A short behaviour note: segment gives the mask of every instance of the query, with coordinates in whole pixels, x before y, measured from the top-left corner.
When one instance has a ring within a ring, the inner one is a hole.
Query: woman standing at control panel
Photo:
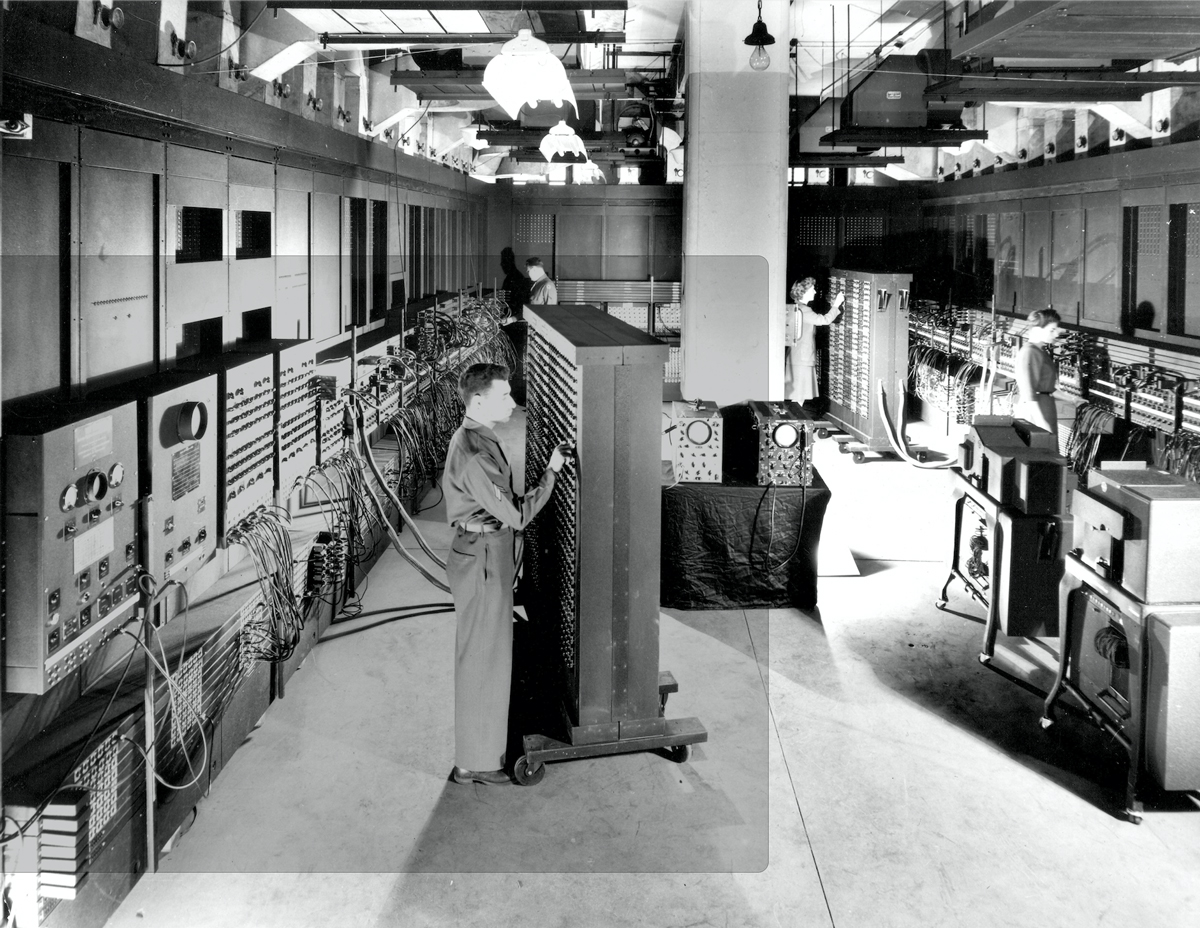
[[[786,376],[789,386],[787,393],[788,399],[801,403],[817,397],[819,391],[815,339],[815,326],[831,325],[841,314],[845,294],[839,292],[834,298],[830,312],[826,314],[816,312],[810,305],[815,296],[816,280],[812,277],[806,277],[792,285],[790,292],[794,305],[789,310],[792,314],[792,339],[786,350],[785,366]]]
[[[1014,373],[1018,390],[1018,400],[1013,409],[1014,417],[1023,419],[1052,433],[1057,434],[1057,412],[1053,395],[1057,380],[1056,364],[1048,349],[1060,334],[1060,315],[1051,309],[1033,311],[1028,315],[1029,328],[1025,335],[1026,341],[1015,358]]]

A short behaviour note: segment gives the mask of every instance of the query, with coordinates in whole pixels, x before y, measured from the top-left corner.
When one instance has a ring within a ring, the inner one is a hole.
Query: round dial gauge
[[[71,484],[64,488],[60,496],[60,509],[65,512],[68,512],[79,505],[79,490],[75,484]]]
[[[710,441],[713,435],[713,431],[711,425],[707,422],[703,420],[693,420],[686,426],[685,435],[689,442],[696,445],[702,445]]]
[[[796,445],[801,437],[799,431],[795,426],[785,423],[776,426],[772,434],[772,439],[777,446],[783,448],[790,448]]]

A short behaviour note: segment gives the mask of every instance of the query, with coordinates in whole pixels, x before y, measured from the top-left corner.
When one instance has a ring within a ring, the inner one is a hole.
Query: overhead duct
[[[924,50],[915,55],[891,55],[874,67],[849,93],[841,104],[841,127],[961,129],[964,102],[927,100],[925,96],[926,87],[962,73],[961,64],[950,60],[943,50]]]

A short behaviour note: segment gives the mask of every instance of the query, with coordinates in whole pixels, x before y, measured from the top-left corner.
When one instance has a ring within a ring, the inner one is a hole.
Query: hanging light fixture
[[[585,163],[589,161],[584,143],[570,126],[564,121],[560,120],[558,124],[550,129],[539,146],[540,150],[550,163]]]
[[[762,0],[758,0],[758,17],[750,33],[744,40],[744,44],[754,46],[754,50],[751,54],[749,60],[750,67],[754,70],[759,71],[766,70],[770,64],[770,59],[764,47],[775,44],[775,38],[769,33],[761,15]]]
[[[490,61],[484,70],[483,87],[512,118],[516,119],[522,106],[527,103],[535,108],[540,100],[548,100],[560,109],[567,100],[578,111],[577,103],[563,64],[550,50],[546,43],[534,37],[530,29],[520,29],[516,37],[503,44],[500,54]]]

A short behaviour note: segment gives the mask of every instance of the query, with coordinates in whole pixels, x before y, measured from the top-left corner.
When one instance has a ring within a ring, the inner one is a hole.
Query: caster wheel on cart
[[[844,454],[849,453],[849,449],[845,442],[838,442],[838,449],[839,453]]]
[[[691,754],[691,746],[687,744],[677,745],[667,748],[667,757],[673,762],[680,764],[687,762],[690,758]]]
[[[860,451],[855,451],[852,456],[855,464],[860,464],[864,462],[865,458],[865,454]]]
[[[514,778],[519,785],[526,786],[532,786],[541,782],[544,777],[546,770],[544,763],[540,763],[535,767],[531,769],[527,759],[523,754],[516,762],[514,766]]]
[[[920,451],[916,453],[916,458],[919,463],[926,463],[928,460],[928,453],[924,451]]]
[[[1054,723],[1054,719],[1049,716],[1042,716],[1039,721],[1042,729],[1049,729]]]
[[[935,601],[935,608],[942,610],[946,609],[947,604],[947,600],[943,599],[939,599]]]
[[[820,428],[816,430],[816,434],[818,438],[823,440],[829,438],[830,434],[829,430],[825,428]]]

